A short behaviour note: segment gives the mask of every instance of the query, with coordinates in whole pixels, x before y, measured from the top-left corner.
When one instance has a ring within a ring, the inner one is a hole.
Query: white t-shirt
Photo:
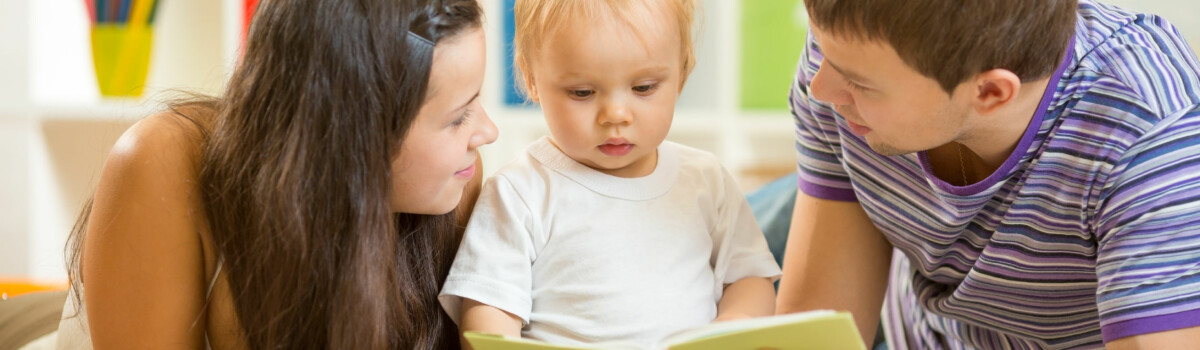
[[[523,337],[564,344],[622,340],[648,345],[677,330],[713,321],[724,285],[749,277],[778,278],[780,271],[742,193],[730,176],[712,154],[665,141],[658,149],[658,163],[653,173],[641,178],[617,178],[579,164],[558,150],[546,137],[530,145],[525,155],[487,179],[439,300],[450,316],[459,323],[461,298],[469,298],[513,314],[524,320]]]

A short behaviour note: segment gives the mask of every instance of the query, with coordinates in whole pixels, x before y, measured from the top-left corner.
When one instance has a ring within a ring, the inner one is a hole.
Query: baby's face
[[[657,162],[657,148],[668,134],[683,78],[680,40],[671,20],[632,28],[623,21],[612,19],[605,21],[590,21],[562,27],[549,37],[526,71],[531,83],[531,97],[542,106],[555,145],[571,158],[596,170],[618,177],[640,177],[652,174]]]

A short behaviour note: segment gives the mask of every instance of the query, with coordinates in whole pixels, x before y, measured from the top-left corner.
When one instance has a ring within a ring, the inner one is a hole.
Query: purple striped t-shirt
[[[810,37],[789,99],[795,117],[800,189],[811,196],[859,203],[896,248],[883,318],[891,349],[1030,348],[1091,348],[1121,337],[1200,326],[1200,71],[1195,55],[1176,30],[1161,18],[1080,0],[1075,35],[1025,134],[1003,166],[980,183],[957,187],[934,176],[925,152],[896,156],[880,156],[849,131],[844,119],[827,103],[810,99],[806,92],[823,58]]]

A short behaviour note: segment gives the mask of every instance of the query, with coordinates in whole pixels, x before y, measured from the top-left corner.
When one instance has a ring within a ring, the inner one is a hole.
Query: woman
[[[97,348],[322,348],[355,349],[457,347],[457,330],[437,305],[436,296],[457,245],[455,208],[475,201],[468,188],[479,185],[477,147],[495,140],[497,131],[476,99],[482,83],[485,53],[478,5],[472,0],[267,0],[258,7],[242,61],[221,98],[177,103],[166,113],[143,119],[124,134],[106,162],[93,203],[77,225],[68,250],[75,298],[69,298],[60,330],[60,347],[93,345]]]

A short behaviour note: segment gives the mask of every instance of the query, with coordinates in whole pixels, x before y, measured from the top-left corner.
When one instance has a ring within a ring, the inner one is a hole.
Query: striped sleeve
[[[1130,147],[1116,167],[1104,189],[1096,223],[1099,246],[1097,252],[1097,301],[1104,342],[1130,336],[1200,326],[1200,136],[1200,106],[1193,106],[1165,118]]]
[[[789,105],[796,127],[796,139],[795,146],[798,156],[798,188],[808,195],[825,199],[843,201],[857,201],[845,167],[842,162],[841,141],[833,109],[826,104],[809,98],[808,88],[823,59],[810,33],[798,64],[796,77],[789,92]]]

